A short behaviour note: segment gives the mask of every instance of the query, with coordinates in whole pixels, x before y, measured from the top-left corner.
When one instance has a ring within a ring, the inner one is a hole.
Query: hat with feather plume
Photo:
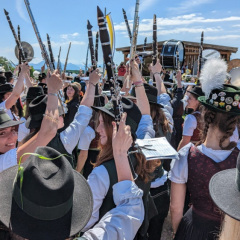
[[[233,115],[240,115],[240,88],[232,85],[224,84],[227,74],[227,64],[224,60],[220,59],[209,59],[204,65],[200,76],[200,80],[203,92],[206,94],[198,98],[198,99],[203,105],[212,110],[218,112],[222,112],[227,113]]]

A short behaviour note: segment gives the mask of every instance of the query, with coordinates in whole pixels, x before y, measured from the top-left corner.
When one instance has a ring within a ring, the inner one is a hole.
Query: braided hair
[[[239,116],[236,116],[225,113],[216,112],[209,109],[203,106],[201,106],[203,115],[202,116],[203,126],[203,130],[201,136],[201,142],[199,143],[203,143],[206,139],[208,131],[210,124],[214,127],[218,128],[223,134],[219,142],[219,145],[222,150],[229,150],[235,147],[236,147],[237,143],[235,142],[230,142],[227,147],[226,145],[224,148],[223,144],[225,140],[232,136],[235,129],[239,120]]]

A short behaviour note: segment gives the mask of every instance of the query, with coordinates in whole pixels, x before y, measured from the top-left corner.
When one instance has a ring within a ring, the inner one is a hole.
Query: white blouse
[[[1,172],[13,166],[17,165],[17,148],[13,148],[15,149],[12,149],[5,153],[0,155],[0,172]]]
[[[194,144],[190,143],[185,146],[179,150],[179,160],[175,159],[172,161],[171,166],[171,170],[169,173],[169,179],[173,182],[181,184],[187,183],[188,179],[188,158],[189,150],[193,145]],[[233,149],[231,150],[214,150],[210,148],[208,148],[202,144],[198,146],[197,145],[198,150],[210,158],[214,161],[218,163],[223,161],[232,153]],[[240,148],[240,141],[238,141],[237,146],[239,150]]]

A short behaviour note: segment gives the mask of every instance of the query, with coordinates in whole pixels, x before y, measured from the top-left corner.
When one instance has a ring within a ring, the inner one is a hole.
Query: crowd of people
[[[150,85],[141,75],[138,55],[127,64],[121,63],[118,69],[119,81],[123,95],[120,103],[123,114],[119,123],[115,121],[116,109],[118,102],[103,91],[105,81],[98,69],[89,71],[88,76],[83,77],[82,71],[70,84],[64,74],[60,76],[58,69],[52,73],[45,71],[39,75],[37,83],[31,78],[28,64],[24,63],[17,67],[18,76],[13,86],[13,74],[0,71],[0,240],[18,239],[49,240],[57,239],[148,240],[160,240],[164,222],[170,211],[172,223],[172,240],[240,240],[240,144],[239,140],[240,88],[227,82],[227,63],[221,59],[209,59],[204,65],[196,84],[187,86],[182,84],[182,74],[180,70],[176,73],[176,82],[170,89],[164,80],[166,72],[158,60],[156,64],[149,67],[153,80]],[[147,160],[136,143],[137,139],[157,138],[165,137],[171,146],[178,151],[178,158],[170,159]]]

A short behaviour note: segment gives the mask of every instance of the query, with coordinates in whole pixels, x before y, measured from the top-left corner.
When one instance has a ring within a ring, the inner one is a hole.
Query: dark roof
[[[203,45],[203,49],[213,49],[223,51],[228,51],[234,53],[235,53],[239,50],[238,49],[237,47],[232,47],[217,45],[204,43]],[[187,46],[191,47],[191,46],[195,47],[199,47],[200,42],[196,42],[182,41],[184,43],[185,47]],[[117,48],[116,47],[116,51],[129,52],[130,50],[130,46],[125,47]],[[146,46],[146,49],[152,48],[152,43],[148,43]],[[159,41],[158,44],[158,46],[162,46],[165,41]],[[139,44],[141,45],[137,45],[137,51],[138,49],[138,48],[143,49],[143,44]]]

